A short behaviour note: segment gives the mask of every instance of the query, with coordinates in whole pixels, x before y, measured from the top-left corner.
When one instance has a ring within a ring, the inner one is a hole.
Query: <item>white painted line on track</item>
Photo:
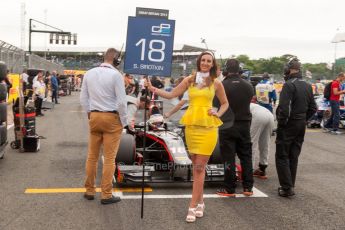
[[[144,195],[144,199],[189,199],[193,196],[190,194],[183,194],[179,195]],[[242,194],[236,194],[236,196],[232,198],[242,198],[246,197],[251,198],[264,198],[268,197],[267,195],[254,187],[253,190],[254,194],[251,196],[246,196]],[[126,199],[130,200],[141,199],[142,196],[140,195],[117,195],[121,197],[121,199]],[[216,194],[204,194],[203,197],[206,198],[230,198],[231,200],[231,197],[220,196]]]

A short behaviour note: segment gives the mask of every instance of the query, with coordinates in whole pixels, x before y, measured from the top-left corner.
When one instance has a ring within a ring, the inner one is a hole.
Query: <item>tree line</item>
[[[256,59],[251,59],[246,55],[240,55],[236,57],[244,66],[242,67],[251,71],[253,75],[258,75],[262,74],[266,72],[273,75],[276,80],[282,78],[283,70],[284,66],[294,55],[287,54],[282,56],[269,58],[268,59],[262,58],[255,60]],[[345,67],[337,65],[335,70],[326,63],[319,63],[315,64],[307,63],[302,63],[302,68],[303,76],[307,75],[306,74],[306,70],[310,72],[313,80],[320,79],[333,79],[337,73],[344,71]],[[223,65],[225,61],[223,60],[219,60],[220,64]]]

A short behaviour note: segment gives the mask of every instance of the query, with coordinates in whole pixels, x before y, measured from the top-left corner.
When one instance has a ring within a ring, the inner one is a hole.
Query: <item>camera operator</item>
[[[280,96],[279,105],[276,112],[278,124],[276,143],[276,165],[280,186],[278,189],[279,196],[286,197],[295,195],[294,190],[298,160],[304,139],[306,126],[306,122],[317,110],[313,95],[312,86],[302,79],[301,70],[301,64],[297,58],[294,58],[289,61],[284,70],[285,80]]]

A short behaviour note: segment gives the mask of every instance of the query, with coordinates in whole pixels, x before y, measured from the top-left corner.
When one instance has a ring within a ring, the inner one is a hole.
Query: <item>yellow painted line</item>
[[[307,129],[306,132],[311,133],[319,133],[324,131],[321,129]]]
[[[51,188],[47,189],[31,188],[27,188],[24,193],[29,194],[36,194],[55,193],[83,193],[86,191],[85,188]],[[113,192],[126,192],[131,193],[140,192],[142,191],[141,188],[115,188],[114,187]],[[144,192],[151,192],[153,191],[152,188],[148,187],[146,187],[145,189],[144,187]],[[96,192],[101,192],[101,188],[96,188]]]

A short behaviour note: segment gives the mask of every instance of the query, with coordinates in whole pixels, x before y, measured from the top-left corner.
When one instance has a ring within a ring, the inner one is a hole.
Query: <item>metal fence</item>
[[[43,69],[49,71],[57,70],[59,73],[63,73],[64,67],[60,64],[52,62],[33,54],[29,55],[23,50],[17,47],[5,42],[0,40],[0,61],[5,62],[9,71],[12,73],[21,73],[24,68],[28,68]]]
[[[28,56],[28,62],[27,60],[28,66],[27,64],[28,68],[41,69],[52,72],[54,70],[56,70],[59,74],[63,74],[64,67],[60,64],[48,61],[45,59],[34,54],[32,54]]]
[[[7,43],[0,40],[0,61],[1,61],[5,62],[10,72],[15,73],[19,73],[22,71],[25,64],[25,52],[22,50],[12,45]]]

